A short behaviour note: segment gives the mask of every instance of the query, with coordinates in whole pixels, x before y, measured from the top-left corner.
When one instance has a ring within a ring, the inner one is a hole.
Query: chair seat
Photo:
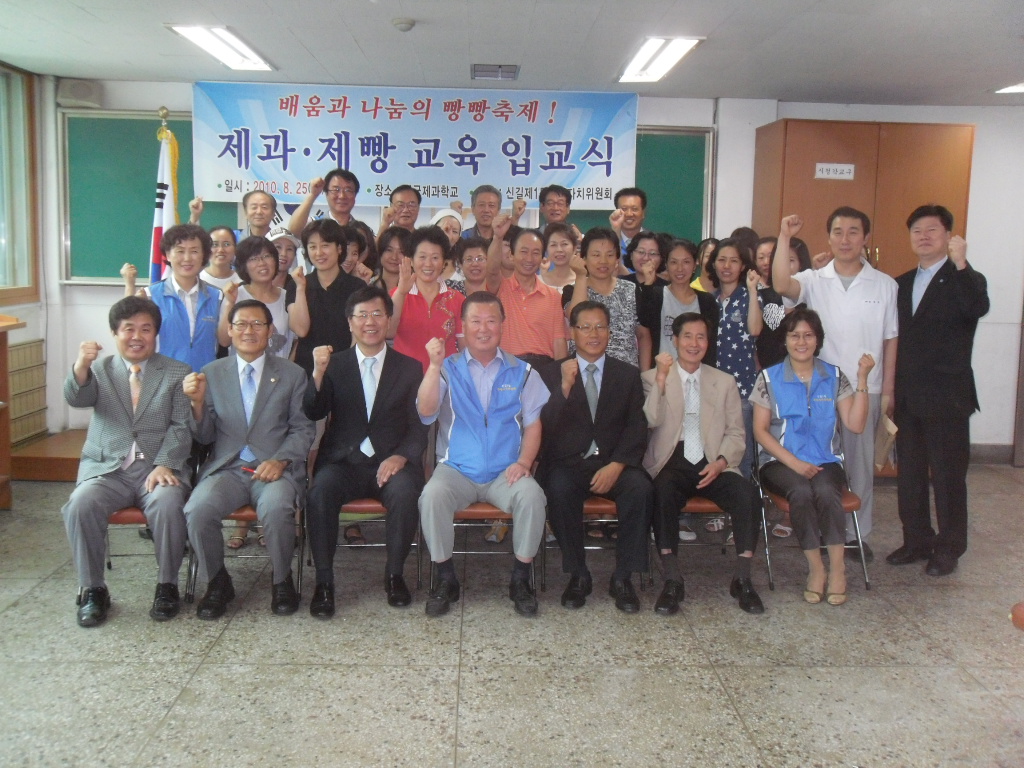
[[[613,500],[597,496],[591,496],[584,502],[583,513],[585,517],[613,518],[617,516],[617,507]]]
[[[695,496],[687,500],[682,512],[686,514],[701,514],[722,515],[726,513],[715,503],[703,497]]]
[[[147,522],[144,514],[139,507],[128,507],[117,510],[108,517],[108,523],[112,525],[146,525]]]
[[[454,518],[456,522],[469,521],[478,521],[493,520],[512,521],[512,514],[502,510],[491,504],[484,502],[476,502],[463,509],[456,511]]]
[[[848,514],[859,510],[861,503],[860,498],[849,489],[843,491],[842,503],[844,511]],[[766,490],[768,497],[779,511],[788,514],[790,510],[788,500],[784,497]]]
[[[258,519],[256,511],[254,507],[250,505],[244,505],[228,515],[226,519],[236,522],[242,522],[253,523],[258,522]]]
[[[373,516],[385,516],[387,511],[379,500],[370,498],[362,498],[353,500],[342,505],[341,509],[342,513],[351,514]]]

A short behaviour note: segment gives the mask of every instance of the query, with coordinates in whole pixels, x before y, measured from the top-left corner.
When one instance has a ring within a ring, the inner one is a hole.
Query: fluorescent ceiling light
[[[681,58],[700,42],[703,38],[676,38],[669,40],[662,38],[648,38],[634,58],[627,66],[619,82],[655,82],[664,77]]]
[[[272,67],[258,55],[245,43],[224,27],[181,26],[170,25],[171,29],[219,60],[231,69],[253,71],[271,71]]]
[[[1019,84],[1007,87],[996,91],[997,94],[1020,93],[1024,93],[1024,83],[1019,83]]]

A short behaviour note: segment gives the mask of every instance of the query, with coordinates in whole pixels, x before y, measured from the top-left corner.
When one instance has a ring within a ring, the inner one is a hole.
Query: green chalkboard
[[[124,262],[134,262],[143,281],[148,276],[157,167],[160,145],[155,136],[161,122],[152,114],[64,112],[66,202],[69,244],[66,275],[70,279],[105,281],[120,280],[119,273]],[[177,138],[179,151],[177,208],[180,222],[188,222],[188,203],[193,195],[192,129],[190,119],[172,119],[167,122]],[[201,223],[208,228],[217,224],[237,225],[238,207],[233,203],[207,203]]]
[[[698,242],[704,237],[705,200],[707,188],[706,172],[709,135],[707,131],[669,133],[640,131],[637,136],[636,169],[636,186],[647,192],[648,200],[645,228],[666,232]],[[606,210],[574,210],[569,219],[583,232],[594,226],[608,226],[610,207]]]

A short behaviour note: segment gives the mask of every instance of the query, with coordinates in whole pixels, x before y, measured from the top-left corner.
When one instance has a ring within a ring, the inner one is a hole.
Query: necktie
[[[596,420],[596,414],[599,395],[595,375],[597,368],[595,363],[590,363],[585,367],[586,377],[584,388],[592,420]],[[592,441],[588,451],[584,454],[584,458],[588,458],[598,453],[597,441]]]
[[[243,406],[247,423],[251,423],[251,418],[256,396],[256,384],[253,376],[254,370],[252,364],[246,364],[243,370],[242,394]],[[247,444],[240,453],[240,459],[246,462],[251,462],[257,458]]]
[[[684,438],[684,457],[692,464],[697,465],[704,456],[702,441],[700,434],[700,397],[695,378],[691,377],[687,378],[685,397]]]
[[[138,403],[140,398],[142,387],[141,379],[140,375],[141,369],[140,365],[135,364],[131,366],[131,372],[129,377],[130,391],[133,411],[137,409]]]
[[[365,357],[363,363],[362,384],[366,409],[367,419],[369,420],[375,399],[376,383],[373,373],[373,368],[376,362],[376,358],[372,357]],[[360,449],[363,454],[367,456],[374,456],[374,449],[368,436],[360,445]]]

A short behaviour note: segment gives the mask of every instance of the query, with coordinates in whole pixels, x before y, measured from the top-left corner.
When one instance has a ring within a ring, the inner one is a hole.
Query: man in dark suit
[[[77,619],[80,626],[91,627],[104,622],[111,601],[104,579],[104,559],[108,516],[118,509],[134,505],[141,507],[152,531],[159,573],[151,617],[159,621],[171,619],[179,612],[180,604],[177,582],[185,544],[185,521],[182,511],[189,485],[185,470],[192,443],[188,425],[188,401],[182,390],[182,379],[191,371],[187,365],[154,352],[162,320],[159,308],[149,299],[131,296],[118,301],[109,312],[109,323],[118,354],[96,361],[102,347],[95,341],[82,342],[76,362],[64,385],[64,397],[71,407],[94,407],[79,467],[77,486],[62,511],[81,590]]]
[[[605,355],[609,339],[610,313],[604,303],[584,301],[574,307],[569,318],[577,355],[550,366],[542,374],[552,394],[540,413],[545,443],[541,465],[542,483],[548,502],[548,516],[562,552],[562,568],[571,577],[561,599],[563,607],[581,608],[592,589],[591,575],[585,564],[583,506],[588,495],[607,496],[615,501],[619,521],[615,568],[609,588],[617,608],[627,613],[637,613],[641,605],[631,582],[631,572],[642,572],[648,569],[647,538],[653,503],[652,482],[641,467],[647,442],[647,423],[643,413],[644,395],[638,368]]]
[[[708,498],[731,516],[735,540],[736,570],[729,589],[743,611],[754,614],[764,613],[764,606],[751,582],[751,562],[760,526],[758,494],[753,485],[738,472],[747,442],[738,391],[732,375],[702,364],[710,334],[708,320],[698,313],[684,313],[675,318],[672,329],[678,357],[663,352],[655,358],[656,368],[641,374],[646,397],[644,409],[651,431],[643,465],[653,479],[655,500],[654,529],[666,581],[654,611],[663,615],[675,614],[684,598],[684,583],[677,566],[679,511],[690,497],[698,495]]]
[[[295,512],[301,503],[305,487],[305,461],[315,433],[315,426],[301,410],[306,378],[300,366],[267,352],[273,329],[271,312],[261,301],[247,300],[234,304],[229,317],[229,332],[236,355],[214,361],[184,380],[184,391],[192,402],[190,425],[196,440],[205,444],[213,443],[211,454],[201,470],[200,480],[185,508],[189,539],[199,559],[201,578],[208,580],[207,591],[196,607],[198,618],[212,620],[221,617],[235,594],[230,576],[224,566],[222,520],[239,507],[248,504],[254,505],[265,537],[272,566],[272,611],[279,616],[296,612],[299,603],[290,568],[295,542]]]
[[[336,352],[328,345],[313,349],[313,373],[307,384],[302,407],[313,421],[332,416],[319,453],[306,511],[312,553],[316,569],[316,586],[310,606],[311,615],[327,619],[334,614],[334,557],[338,542],[340,506],[354,499],[366,497],[379,499],[387,511],[385,592],[390,606],[407,607],[412,599],[402,573],[418,526],[418,498],[424,484],[422,464],[428,434],[416,411],[416,394],[423,376],[421,363],[386,346],[386,333],[393,310],[392,298],[381,288],[366,286],[349,296],[345,310],[356,346]]]
[[[966,476],[969,460],[969,418],[979,407],[971,362],[974,335],[979,319],[990,310],[986,279],[966,262],[966,242],[960,236],[951,236],[953,216],[944,206],[927,205],[917,208],[907,220],[912,248],[919,259],[919,267],[899,276],[897,303],[901,342],[896,364],[895,394],[898,466],[898,504],[905,543],[886,558],[891,565],[903,565],[927,559],[926,573],[935,577],[953,573],[967,546],[967,495]],[[929,473],[934,491],[938,534],[932,529],[929,504]]]

